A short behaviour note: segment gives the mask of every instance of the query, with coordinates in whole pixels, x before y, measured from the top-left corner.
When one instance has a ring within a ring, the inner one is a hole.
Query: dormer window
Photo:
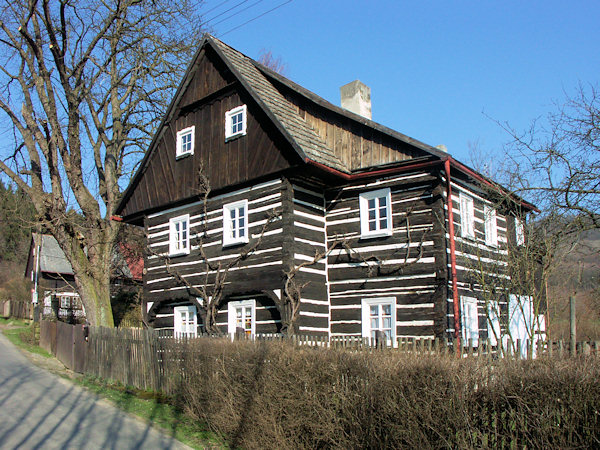
[[[225,137],[226,141],[246,134],[247,124],[247,109],[246,105],[241,105],[226,112],[225,123]]]
[[[179,131],[177,133],[176,156],[177,158],[192,154],[194,153],[195,135],[195,125],[190,127],[186,128]]]

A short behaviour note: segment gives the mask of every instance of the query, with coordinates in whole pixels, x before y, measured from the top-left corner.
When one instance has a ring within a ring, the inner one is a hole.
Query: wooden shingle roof
[[[309,124],[300,117],[296,108],[282,95],[256,66],[255,61],[217,39],[209,35],[207,39],[214,44],[232,71],[255,97],[258,103],[262,105],[266,112],[272,114],[274,120],[282,132],[286,135],[303,159],[307,158],[338,170],[345,172],[349,171]]]

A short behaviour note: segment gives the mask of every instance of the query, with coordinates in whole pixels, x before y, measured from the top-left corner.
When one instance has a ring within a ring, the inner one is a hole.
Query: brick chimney
[[[355,80],[345,85],[340,88],[341,98],[341,107],[354,113],[362,116],[368,119],[372,119],[371,104],[371,89],[359,80]]]

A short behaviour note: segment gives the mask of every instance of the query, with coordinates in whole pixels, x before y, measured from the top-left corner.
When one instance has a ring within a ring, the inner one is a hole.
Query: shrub
[[[391,351],[376,352],[297,347],[285,342],[229,342],[225,340],[199,339],[182,344],[180,356],[185,377],[181,385],[180,400],[188,413],[229,438],[232,447],[256,448],[448,448],[512,447],[555,448],[600,446],[599,414],[600,408],[600,363],[596,357],[573,359],[542,359],[534,361],[497,361],[493,363],[475,358],[458,359],[450,355],[414,355]]]

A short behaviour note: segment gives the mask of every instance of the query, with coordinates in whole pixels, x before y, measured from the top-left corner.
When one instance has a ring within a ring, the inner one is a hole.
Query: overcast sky
[[[392,1],[308,0],[207,0],[204,9],[214,34],[228,44],[256,60],[263,48],[282,58],[287,65],[286,76],[331,102],[339,105],[339,86],[358,78],[371,88],[373,120],[431,145],[445,144],[452,156],[469,163],[469,143],[477,143],[484,152],[498,154],[509,138],[492,119],[508,122],[517,129],[525,129],[532,120],[552,110],[554,100],[563,100],[565,93],[574,93],[579,83],[596,83],[600,72],[600,1],[424,1],[414,2]],[[257,17],[280,5],[278,9]]]

